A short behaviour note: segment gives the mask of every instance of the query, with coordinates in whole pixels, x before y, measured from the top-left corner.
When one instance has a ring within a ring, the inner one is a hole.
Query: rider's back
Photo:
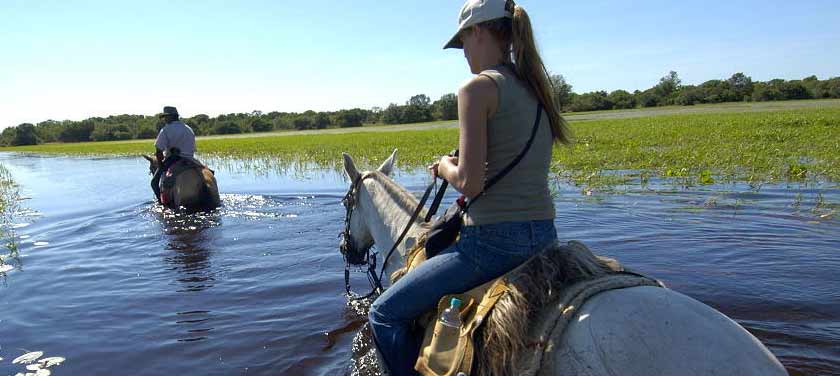
[[[193,130],[182,121],[178,120],[169,123],[162,128],[155,143],[155,147],[169,154],[169,149],[176,148],[180,151],[180,157],[193,158],[196,149],[195,140],[195,136]]]
[[[552,136],[548,117],[544,112],[537,133],[530,149],[518,165],[471,206],[465,218],[465,225],[481,225],[494,223],[554,219],[555,211],[548,186],[548,174],[553,144]],[[499,101],[497,111],[487,123],[487,168],[484,178],[489,179],[495,176],[520,154],[528,141],[535,120],[538,101],[531,93],[523,82],[506,68],[485,70],[481,74],[492,79],[498,88]]]

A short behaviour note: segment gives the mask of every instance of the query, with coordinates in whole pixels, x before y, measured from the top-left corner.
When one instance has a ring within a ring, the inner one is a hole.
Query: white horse
[[[640,286],[599,293],[584,303],[562,333],[546,349],[539,367],[527,373],[543,375],[583,375],[587,376],[640,375],[716,375],[759,376],[788,375],[783,366],[762,343],[734,321],[705,304],[667,288]],[[390,249],[419,202],[415,197],[388,177],[393,168],[396,151],[376,171],[360,172],[349,155],[344,154],[344,168],[351,182],[360,182],[348,212],[352,212],[349,225],[351,246],[357,249],[366,249],[376,244],[379,249]],[[386,276],[403,267],[406,252],[424,230],[421,215],[393,257],[384,265]],[[537,317],[549,317],[557,307],[545,306]],[[552,327],[540,319],[530,324],[532,328]],[[477,349],[477,357],[481,357],[481,349]]]

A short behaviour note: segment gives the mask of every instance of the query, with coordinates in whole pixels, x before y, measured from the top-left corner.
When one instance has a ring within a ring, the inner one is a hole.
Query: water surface
[[[26,351],[43,351],[49,356],[64,356],[68,361],[54,369],[54,375],[97,374],[172,374],[240,375],[285,374],[326,375],[350,373],[355,325],[332,345],[325,334],[360,320],[343,297],[343,262],[336,248],[344,214],[340,201],[348,185],[339,172],[328,170],[254,170],[235,162],[215,165],[224,207],[212,213],[188,216],[163,211],[151,202],[146,162],[139,158],[73,158],[1,154],[0,162],[8,167],[19,184],[29,212],[16,221],[21,256],[0,283],[0,375],[23,371],[9,361]],[[758,191],[742,184],[673,189],[666,184],[615,194],[583,195],[578,187],[560,184],[556,187],[557,227],[562,240],[580,239],[600,253],[612,257],[726,313],[761,339],[795,375],[840,374],[840,311],[838,238],[840,234],[840,189],[829,184],[764,186]],[[417,193],[429,179],[422,173],[398,172],[396,179]],[[357,275],[356,286],[364,287],[363,276]]]

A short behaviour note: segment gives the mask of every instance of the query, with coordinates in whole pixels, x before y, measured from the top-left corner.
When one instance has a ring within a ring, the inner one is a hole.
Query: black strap
[[[448,186],[448,182],[444,179],[442,179],[443,181],[437,192],[424,220],[424,222],[429,222],[433,216],[437,213],[445,192]]]
[[[542,104],[538,102],[536,118],[530,137],[525,146],[522,152],[501,171],[488,181],[482,191],[472,199],[468,201],[462,212],[466,212],[470,206],[485,194],[487,190],[497,183],[515,167],[519,163],[520,163],[531,147],[537,133],[541,120],[543,109]]]

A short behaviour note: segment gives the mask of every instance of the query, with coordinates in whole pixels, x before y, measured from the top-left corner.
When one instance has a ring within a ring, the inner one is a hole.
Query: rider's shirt
[[[465,225],[482,225],[495,223],[554,219],[555,211],[549,188],[548,175],[552,152],[552,137],[549,118],[544,112],[535,139],[529,151],[514,169],[486,192],[485,196],[471,206],[465,217]],[[522,152],[530,136],[535,119],[538,101],[527,88],[526,84],[506,70],[484,70],[481,74],[492,79],[498,87],[499,105],[495,114],[487,123],[487,164],[485,178],[489,179],[496,175]]]
[[[171,148],[176,148],[180,150],[180,156],[188,158],[194,158],[195,148],[195,136],[193,130],[183,122],[179,121],[174,121],[165,125],[160,131],[155,143],[156,148],[162,150],[168,158]]]

